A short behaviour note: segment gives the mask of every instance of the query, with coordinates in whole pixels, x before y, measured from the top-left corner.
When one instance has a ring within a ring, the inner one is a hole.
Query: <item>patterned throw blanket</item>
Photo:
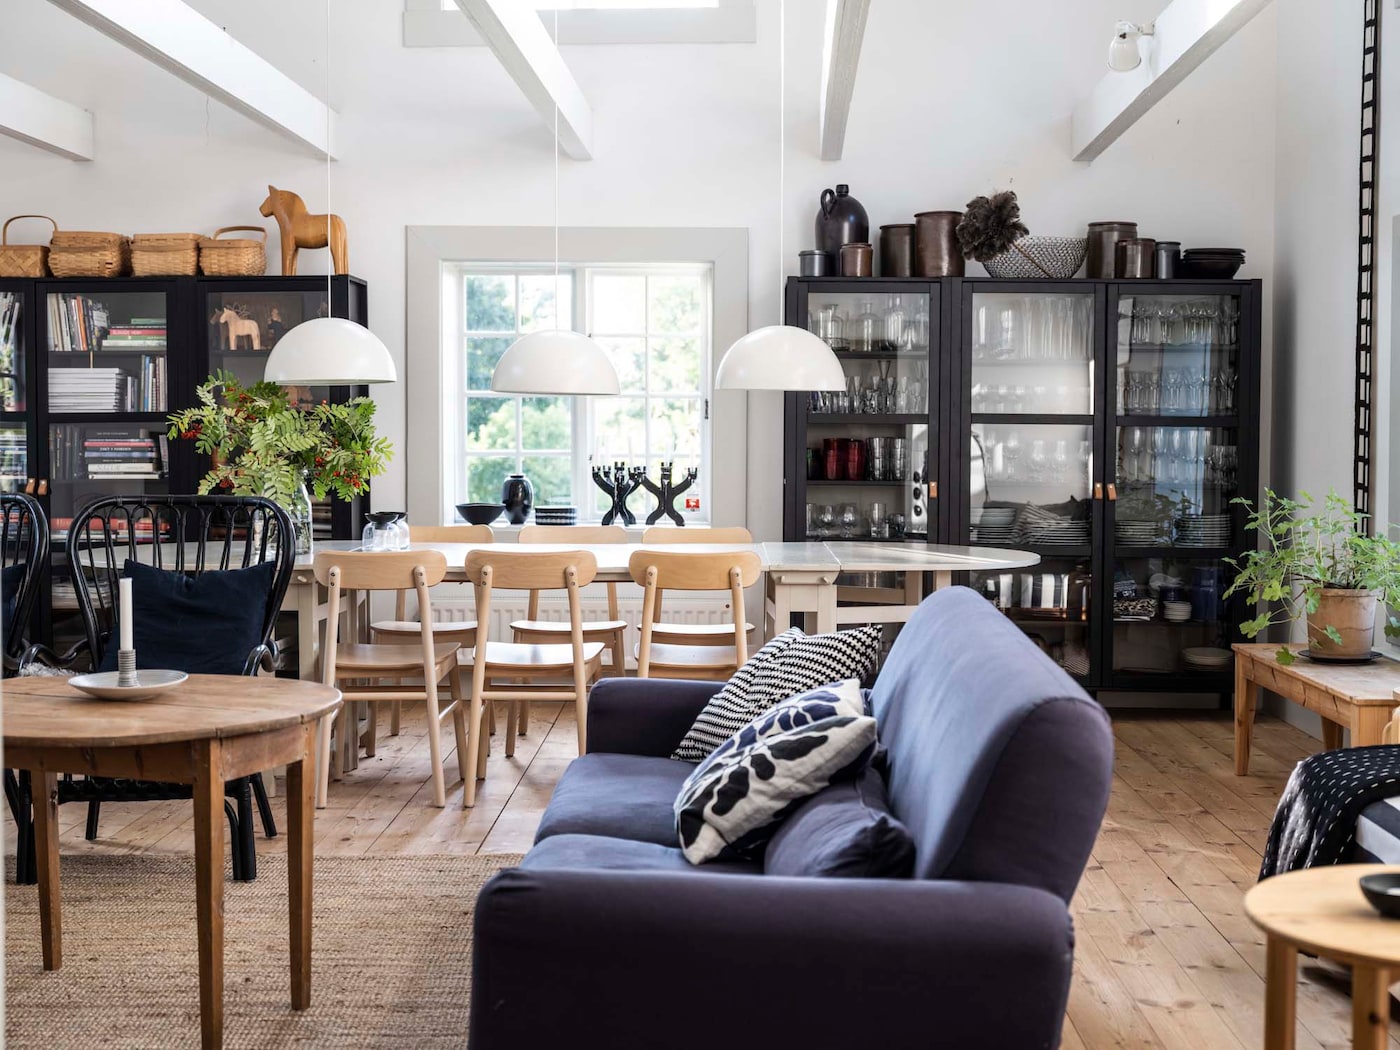
[[[1260,871],[1260,880],[1293,870],[1351,862],[1354,846],[1358,815],[1371,803],[1400,794],[1400,745],[1379,745],[1325,751],[1300,762],[1289,779],[1274,816]]]

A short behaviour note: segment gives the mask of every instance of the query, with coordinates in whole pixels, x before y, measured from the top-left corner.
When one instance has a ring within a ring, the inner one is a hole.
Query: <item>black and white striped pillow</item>
[[[809,637],[796,627],[777,636],[753,655],[706,705],[671,757],[682,761],[701,762],[723,742],[780,701],[833,682],[864,678],[875,665],[881,646],[881,627],[873,626]]]

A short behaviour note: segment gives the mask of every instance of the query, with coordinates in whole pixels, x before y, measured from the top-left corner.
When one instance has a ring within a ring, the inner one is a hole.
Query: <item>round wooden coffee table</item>
[[[53,971],[61,966],[61,906],[59,872],[57,774],[67,773],[138,778],[192,784],[194,793],[197,929],[202,1047],[222,1046],[224,849],[223,824],[225,782],[285,764],[288,806],[287,843],[289,881],[291,1000],[294,1010],[310,1006],[312,863],[316,731],[320,720],[340,707],[340,691],[317,683],[267,677],[193,675],[180,686],[143,701],[98,701],[69,686],[63,678],[15,678],[3,682],[3,734],[6,766],[31,772],[43,967]]]
[[[1357,880],[1363,875],[1397,870],[1385,865],[1338,865],[1293,872],[1269,878],[1249,890],[1244,901],[1247,916],[1267,934],[1265,1050],[1292,1050],[1295,1044],[1295,1015],[1298,950],[1303,950],[1353,967],[1353,1047],[1375,1050],[1388,1046],[1389,983],[1400,976],[1400,920],[1383,918],[1364,899]]]

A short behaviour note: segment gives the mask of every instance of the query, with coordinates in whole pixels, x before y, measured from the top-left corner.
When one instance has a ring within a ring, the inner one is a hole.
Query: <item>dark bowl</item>
[[[1359,881],[1363,893],[1367,900],[1381,915],[1391,918],[1400,918],[1400,872],[1373,874],[1361,877]]]
[[[1229,279],[1234,277],[1243,264],[1243,260],[1238,258],[1187,258],[1183,257],[1177,269],[1177,277],[1209,279]]]
[[[465,503],[456,505],[457,513],[470,524],[477,525],[489,525],[494,521],[505,511],[504,503]]]

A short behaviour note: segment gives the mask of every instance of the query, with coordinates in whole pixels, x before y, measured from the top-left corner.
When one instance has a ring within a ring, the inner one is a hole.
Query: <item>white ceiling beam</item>
[[[1074,160],[1089,161],[1098,156],[1240,29],[1269,4],[1270,0],[1173,0],[1156,19],[1154,35],[1138,40],[1144,59],[1137,69],[1124,73],[1110,71],[1100,80],[1089,97],[1075,108],[1072,120],[1072,148]]]
[[[334,114],[326,104],[181,0],[49,0],[58,7],[227,106],[321,155],[334,154],[332,122]]]
[[[552,131],[557,107],[559,145],[566,154],[576,160],[589,160],[592,156],[592,110],[538,14],[531,5],[515,0],[456,0],[457,6],[472,24]]]
[[[27,84],[0,73],[0,133],[73,160],[88,161],[94,158],[94,121],[91,113],[65,101],[53,97]]]
[[[849,113],[869,6],[869,0],[827,0],[820,107],[820,158],[825,161],[841,160]]]

